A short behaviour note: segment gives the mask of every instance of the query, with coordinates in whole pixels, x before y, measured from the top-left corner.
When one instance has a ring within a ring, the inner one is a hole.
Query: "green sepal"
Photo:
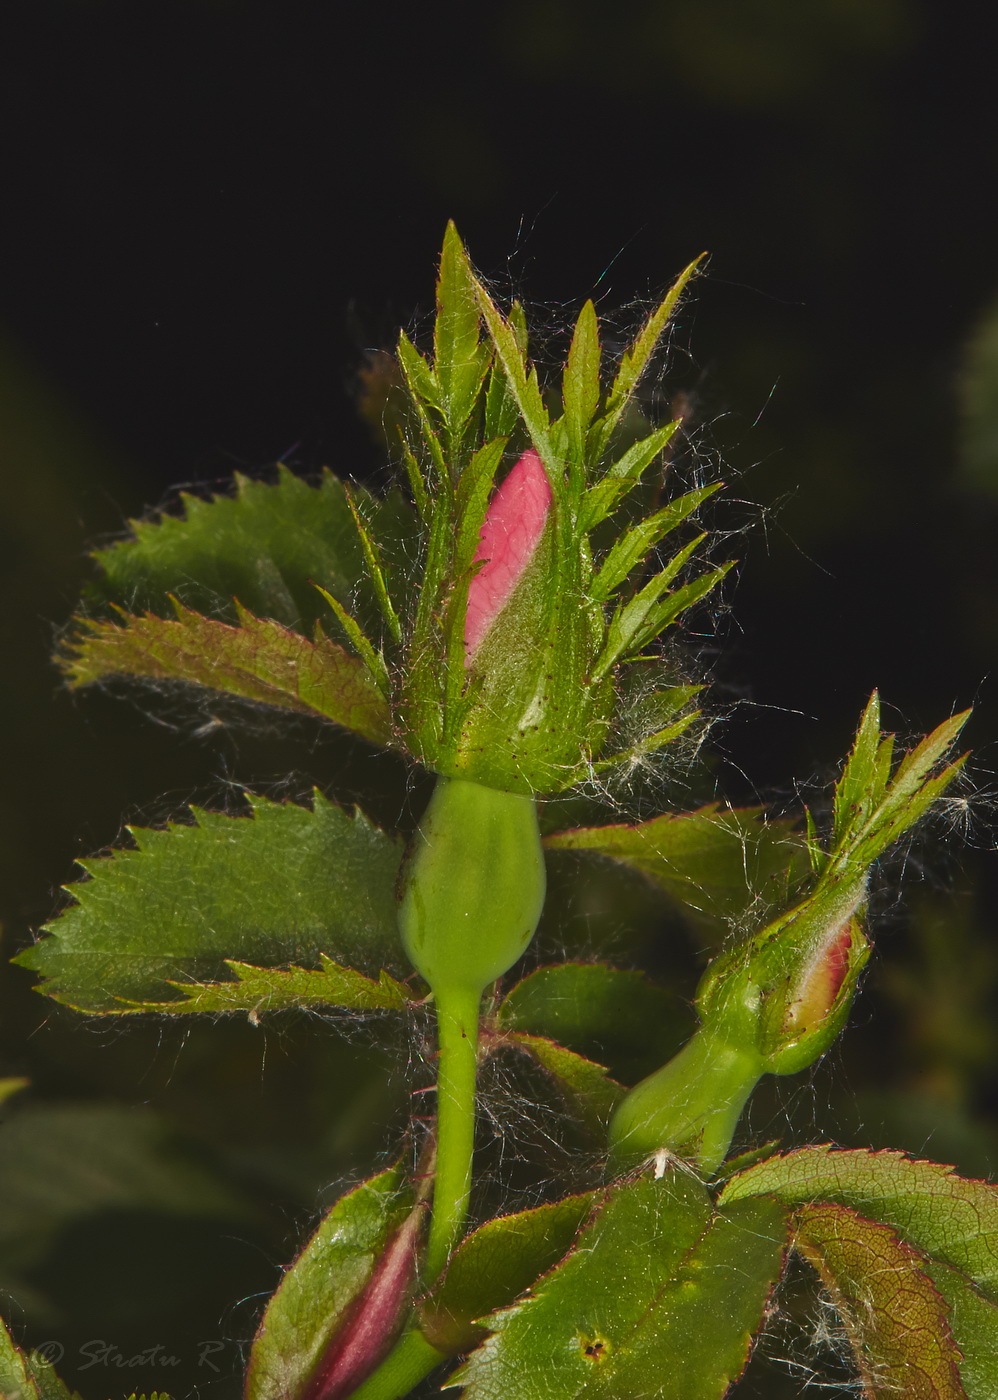
[[[246,1400],[300,1400],[337,1335],[347,1326],[390,1241],[408,1226],[414,1210],[414,1197],[404,1184],[400,1167],[396,1166],[359,1185],[336,1202],[285,1275],[267,1307],[254,1340],[247,1369]]]
[[[288,1009],[335,1007],[359,1011],[404,1010],[412,1005],[414,999],[405,986],[382,969],[375,981],[351,968],[341,966],[320,952],[320,968],[263,968],[230,959],[225,964],[234,980],[196,984],[176,982],[168,984],[174,996],[179,993],[181,1000],[131,1002],[119,1007],[121,1011],[178,1015],[193,1013],[247,1013],[254,1023],[261,1014]]]
[[[904,758],[891,778],[892,740],[880,738],[878,705],[875,695],[864,713],[852,752],[837,787],[831,847],[822,859],[811,854],[818,871],[813,889],[797,906],[712,963],[701,984],[696,1003],[702,1019],[722,1028],[730,1015],[742,1028],[736,1032],[731,1025],[720,1033],[733,1041],[744,1035],[764,1056],[768,1071],[782,1074],[799,1072],[827,1050],[841,1029],[869,948],[856,917],[865,903],[869,865],[892,843],[919,820],[959,772],[962,760],[938,770],[967,716],[961,715],[944,723]],[[758,1009],[755,1031],[749,1029],[744,1008],[753,1002]]]
[[[630,528],[611,549],[597,571],[592,586],[593,596],[604,602],[646,558],[661,540],[691,515],[708,498],[720,488],[720,483],[682,495],[661,510]],[[674,573],[666,577],[666,584],[674,577]],[[702,534],[696,543],[704,539]]]
[[[419,1327],[431,1345],[449,1356],[469,1351],[485,1339],[488,1330],[479,1320],[511,1304],[566,1255],[594,1202],[595,1194],[588,1192],[487,1222],[469,1235],[452,1256],[442,1281],[418,1304]]]
[[[72,686],[84,686],[113,675],[188,682],[255,702],[328,719],[375,743],[386,744],[392,740],[391,713],[366,664],[329,639],[318,626],[312,641],[276,622],[257,619],[237,604],[238,627],[207,618],[186,608],[174,599],[175,620],[163,619],[150,612],[138,618],[121,612],[117,623],[81,618],[77,634],[62,647],[60,659]]]
[[[593,529],[614,512],[619,503],[640,481],[645,471],[664,450],[679,427],[680,421],[674,420],[633,444],[623,455],[605,471],[598,481],[587,490],[579,514],[579,527],[587,532]]]
[[[635,340],[622,357],[618,371],[606,400],[605,411],[593,426],[590,446],[596,460],[608,445],[678,305],[683,292],[699,269],[705,255],[702,254],[685,268],[659,305],[648,318]]]
[[[400,844],[373,826],[361,813],[351,817],[316,791],[312,810],[248,795],[252,817],[230,817],[193,808],[194,825],[171,824],[166,830],[128,828],[137,848],[79,863],[90,878],[67,888],[75,902],[47,928],[47,935],[15,960],[45,977],[41,990],[75,1009],[101,1013],[129,1011],[124,1002],[162,1001],[176,994],[172,983],[199,984],[225,977],[227,958],[267,967],[318,962],[322,953],[370,972],[403,966],[395,918],[394,888],[401,856]]]
[[[437,313],[434,332],[434,373],[439,389],[439,405],[448,431],[452,452],[457,448],[464,429],[476,405],[491,358],[489,348],[479,344],[480,311],[467,257],[453,222],[449,222],[445,233],[437,285]]]
[[[569,350],[562,382],[562,396],[564,408],[564,420],[571,451],[571,459],[577,472],[584,476],[586,467],[586,448],[588,431],[600,399],[600,346],[598,321],[593,303],[590,299],[584,305],[577,320]]]
[[[782,1265],[787,1236],[786,1213],[773,1201],[755,1201],[751,1210],[734,1209],[717,1216],[701,1183],[685,1173],[666,1170],[657,1178],[647,1174],[617,1185],[579,1237],[577,1247],[522,1300],[488,1320],[493,1333],[451,1381],[466,1386],[466,1400],[571,1400],[588,1393],[629,1400],[648,1395],[651,1376],[657,1400],[719,1400],[741,1373]]]

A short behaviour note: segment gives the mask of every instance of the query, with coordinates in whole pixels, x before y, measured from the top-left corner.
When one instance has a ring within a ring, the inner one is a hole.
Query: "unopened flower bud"
[[[539,456],[532,448],[524,453],[494,495],[479,534],[479,544],[473,563],[481,565],[469,586],[465,619],[466,666],[470,666],[481,643],[507,604],[535,557],[550,515],[553,497],[547,475]]]

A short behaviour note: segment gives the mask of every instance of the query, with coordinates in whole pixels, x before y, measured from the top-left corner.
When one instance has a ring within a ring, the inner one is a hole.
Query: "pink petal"
[[[475,562],[485,561],[470,585],[465,622],[466,666],[470,661],[482,640],[508,601],[531,561],[544,531],[552,502],[551,487],[540,457],[530,448],[521,457],[494,494],[481,528]]]

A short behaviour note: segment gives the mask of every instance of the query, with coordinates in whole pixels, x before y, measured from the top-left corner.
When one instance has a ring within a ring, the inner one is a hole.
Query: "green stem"
[[[464,1226],[470,1192],[475,1129],[475,1090],[477,1071],[478,1029],[481,991],[451,987],[435,996],[438,1034],[436,1159],[431,1222],[421,1277],[422,1286],[429,1288],[442,1272]],[[388,1355],[353,1394],[350,1400],[398,1400],[448,1357],[433,1347],[417,1329],[405,1332]]]
[[[449,1359],[431,1345],[418,1330],[411,1330],[402,1336],[388,1355],[371,1375],[352,1393],[350,1400],[400,1400],[437,1366]]]
[[[475,1091],[477,1070],[478,1026],[481,991],[450,987],[436,996],[438,1036],[436,1164],[431,1223],[424,1262],[423,1285],[431,1286],[445,1266],[451,1251],[458,1241],[465,1219],[470,1191],[475,1129]]]

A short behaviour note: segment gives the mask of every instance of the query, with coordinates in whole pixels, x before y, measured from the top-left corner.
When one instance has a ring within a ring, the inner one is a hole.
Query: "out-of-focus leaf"
[[[654,1395],[657,1400],[719,1400],[744,1368],[752,1339],[781,1268],[787,1236],[787,1217],[776,1201],[760,1199],[716,1215],[703,1185],[684,1173],[669,1172],[658,1179],[646,1175],[619,1185],[580,1236],[576,1249],[521,1302],[489,1319],[494,1332],[453,1380],[466,1385],[469,1400],[564,1400],[585,1395],[627,1400]]]
[[[468,1236],[450,1259],[444,1278],[419,1305],[420,1328],[432,1345],[445,1354],[465,1353],[484,1340],[488,1330],[479,1320],[510,1304],[564,1257],[593,1204],[593,1193],[583,1193],[532,1209],[491,1220]]]
[[[401,1170],[396,1166],[367,1181],[346,1194],[332,1207],[283,1279],[267,1307],[252,1347],[247,1373],[246,1400],[298,1400],[314,1373],[328,1358],[329,1346],[350,1321],[354,1305],[359,1305],[393,1237],[403,1231],[413,1207],[412,1193],[403,1187]]]
[[[544,837],[547,850],[589,852],[614,859],[639,872],[690,910],[714,918],[736,918],[759,904],[764,908],[782,904],[806,871],[806,854],[789,820],[764,821],[761,808],[725,809],[712,803],[691,813],[661,816],[643,823],[571,830]]]
[[[30,1082],[27,1078],[22,1077],[0,1078],[0,1105],[15,1094],[27,1087]]]
[[[252,817],[232,817],[193,809],[196,825],[172,825],[165,830],[129,829],[137,848],[80,863],[91,878],[67,888],[77,902],[53,922],[46,936],[16,960],[47,978],[42,989],[64,1003],[90,1012],[128,1011],[121,1001],[161,1001],[177,995],[170,983],[201,983],[225,977],[225,959],[275,966],[318,962],[320,954],[373,971],[402,965],[395,915],[394,885],[401,853],[400,844],[373,826],[360,812],[353,818],[316,792],[313,810],[251,796]]]
[[[392,716],[364,661],[344,650],[317,629],[313,642],[276,622],[260,620],[239,607],[239,626],[208,619],[178,604],[176,620],[162,619],[150,613],[136,618],[123,613],[120,623],[82,619],[79,633],[63,648],[62,661],[72,685],[85,685],[114,674],[193,683],[253,701],[331,720],[378,744],[390,742]]]
[[[182,516],[161,515],[157,520],[132,522],[133,537],[95,553],[103,574],[91,588],[92,599],[118,603],[134,613],[147,609],[165,616],[173,613],[168,595],[175,594],[186,607],[235,622],[234,597],[254,616],[272,619],[308,635],[317,621],[329,618],[328,608],[312,584],[324,586],[344,606],[359,609],[361,625],[375,626],[381,613],[366,575],[363,549],[340,480],[326,471],[314,488],[281,466],[274,485],[235,476],[235,495],[204,500],[184,494]],[[413,524],[410,510],[396,493],[380,501],[358,487],[353,491],[369,527],[398,571],[411,555]],[[389,583],[398,599],[403,578],[389,574]]]
[[[119,1009],[170,1014],[248,1012],[252,1020],[264,1012],[293,1008],[338,1007],[360,1011],[399,1010],[411,1004],[412,999],[404,986],[382,970],[376,982],[351,968],[339,966],[324,954],[320,954],[320,968],[315,970],[298,967],[283,969],[262,968],[233,960],[226,960],[226,966],[235,976],[235,980],[194,985],[187,983],[171,983],[171,989],[182,994],[183,1000],[134,1002]]]
[[[255,1210],[216,1173],[195,1146],[149,1110],[105,1104],[75,1105],[27,1104],[0,1129],[0,1262],[5,1278],[30,1272],[42,1261],[61,1232],[84,1217],[110,1211],[152,1213],[179,1218],[224,1221],[240,1227],[256,1219]]]
[[[767,1192],[791,1206],[819,1201],[844,1205],[897,1231],[905,1243],[969,1276],[988,1299],[998,1303],[998,1186],[957,1177],[949,1167],[930,1162],[913,1160],[901,1153],[889,1151],[840,1150],[825,1145],[803,1148],[785,1155],[772,1157],[732,1178],[719,1200],[722,1206]]]
[[[554,1078],[563,1094],[590,1131],[602,1140],[613,1111],[625,1092],[624,1087],[609,1077],[605,1067],[571,1051],[549,1039],[511,1031],[504,1038],[506,1044],[512,1045],[530,1055]]]
[[[795,1246],[817,1270],[845,1326],[868,1400],[884,1400],[901,1395],[926,1400],[967,1400],[959,1371],[960,1353],[949,1326],[949,1307],[924,1270],[922,1256],[903,1242],[892,1228],[869,1220],[844,1206],[824,1203],[803,1208],[796,1216]]]

